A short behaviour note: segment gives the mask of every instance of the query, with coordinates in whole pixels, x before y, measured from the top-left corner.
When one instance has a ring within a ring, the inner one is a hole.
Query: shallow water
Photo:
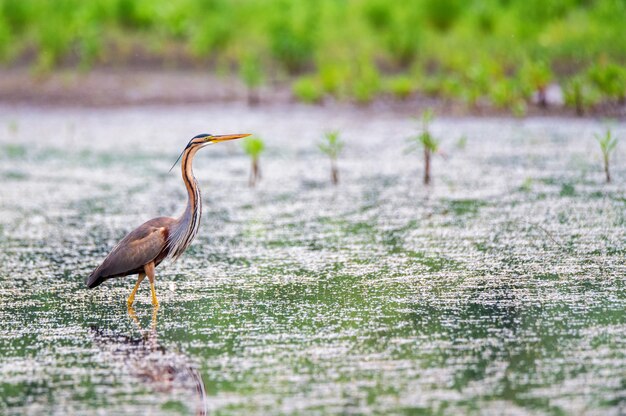
[[[252,110],[239,106],[52,110],[5,106],[0,113],[0,414],[79,413],[126,414],[374,413],[613,414],[626,413],[626,202],[625,187],[626,125],[612,126],[622,139],[614,158],[613,185],[604,184],[599,149],[592,135],[605,129],[600,122],[559,119],[438,119],[432,126],[446,156],[433,159],[434,186],[422,186],[420,154],[405,154],[406,138],[415,132],[417,121],[382,111],[329,110],[301,107]],[[204,213],[198,238],[179,263],[160,265],[156,277],[161,309],[153,312],[147,283],[141,287],[133,316],[124,305],[135,278],[114,279],[91,291],[82,281],[124,234],[151,217],[182,213],[186,197],[178,169],[167,171],[190,136],[207,130],[214,133],[252,132],[264,137],[268,148],[261,161],[263,179],[256,189],[247,188],[248,161],[236,143],[201,150],[193,166],[203,191]],[[330,186],[328,162],[315,145],[326,129],[339,129],[347,144],[340,161],[341,185]]]

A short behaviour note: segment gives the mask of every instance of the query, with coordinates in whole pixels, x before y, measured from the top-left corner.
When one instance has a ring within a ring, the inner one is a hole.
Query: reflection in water
[[[168,351],[158,343],[157,320],[158,306],[153,308],[151,324],[149,329],[144,330],[141,325],[133,308],[128,309],[129,315],[139,329],[141,337],[126,336],[116,332],[92,327],[93,340],[110,361],[122,362],[131,375],[139,379],[155,392],[171,394],[176,394],[183,403],[189,403],[197,415],[205,415],[207,411],[207,406],[205,386],[200,374],[191,363],[188,357],[180,353]],[[193,397],[194,401],[188,401]]]

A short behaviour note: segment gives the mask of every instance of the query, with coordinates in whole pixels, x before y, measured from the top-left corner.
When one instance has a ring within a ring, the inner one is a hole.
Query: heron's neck
[[[193,173],[192,166],[192,162],[195,155],[199,149],[195,147],[186,150],[183,156],[181,166],[183,181],[187,189],[188,197],[187,206],[183,214],[178,220],[183,220],[187,218],[192,219],[198,216],[198,220],[200,219],[201,211],[201,199],[200,190],[198,186],[197,181]]]
[[[198,231],[202,211],[200,191],[192,170],[192,160],[199,148],[195,147],[190,147],[183,153],[181,166],[182,170],[182,178],[188,193],[187,207],[183,213],[177,220],[168,237],[168,245],[170,249],[169,255],[175,259],[179,257],[191,243]]]

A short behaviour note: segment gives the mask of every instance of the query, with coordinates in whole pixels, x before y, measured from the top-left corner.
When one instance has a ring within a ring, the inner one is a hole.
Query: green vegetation
[[[27,152],[26,147],[20,144],[4,144],[1,150],[0,155],[5,155],[9,158],[14,159],[20,159],[25,157]]]
[[[337,159],[343,148],[345,143],[339,138],[339,132],[335,131],[330,131],[324,135],[325,140],[321,143],[318,146],[321,151],[329,157],[331,166],[331,180],[334,185],[337,185],[339,182],[339,174],[337,164]]]
[[[546,91],[549,84],[552,80],[553,76],[552,72],[548,65],[543,61],[534,61],[536,62],[529,61],[521,68],[520,73],[523,82],[528,89],[527,92],[536,92],[539,105],[543,107],[547,107]]]
[[[387,88],[393,95],[399,99],[403,100],[409,97],[416,89],[414,82],[412,78],[408,76],[401,75],[401,76],[392,77],[386,82]]]
[[[574,185],[570,183],[563,183],[561,186],[560,193],[559,191],[559,196],[564,197],[571,197],[576,195],[576,191]]]
[[[262,85],[264,76],[262,67],[259,58],[252,55],[249,55],[242,60],[240,67],[240,75],[248,90],[248,95],[247,97],[248,105],[253,106],[257,105],[259,103],[260,99],[258,92],[258,88]]]
[[[249,186],[253,188],[261,178],[261,172],[259,163],[259,159],[260,155],[265,149],[265,144],[261,138],[251,136],[243,140],[242,146],[246,154],[250,156],[251,160],[251,167],[249,179]]]
[[[613,136],[611,130],[607,129],[604,135],[600,135],[596,134],[595,137],[599,144],[602,152],[604,165],[604,169],[607,183],[611,183],[610,167],[609,163],[611,154],[617,146],[618,141],[617,137]]]
[[[626,96],[626,69],[623,68],[615,64],[604,64],[602,65],[594,66],[589,71],[589,77],[598,89],[604,96],[615,100],[622,104],[624,103]]]
[[[599,93],[588,80],[582,75],[578,75],[571,78],[564,86],[564,97],[566,105],[574,108],[578,116],[583,116],[587,108],[594,106],[599,100]]]
[[[310,77],[301,77],[293,84],[292,89],[295,96],[302,102],[311,104],[320,102],[323,97],[323,91],[320,86],[318,82],[314,79]]]
[[[207,68],[220,73],[237,72],[248,87],[250,104],[258,100],[258,87],[266,80],[291,80],[295,97],[306,102],[319,102],[326,96],[366,103],[385,92],[403,100],[415,92],[464,102],[470,107],[488,105],[522,114],[534,94],[540,105],[546,105],[545,92],[549,83],[557,82],[565,87],[567,102],[580,114],[600,100],[625,102],[626,96],[626,26],[623,22],[626,11],[626,2],[616,0],[564,0],[547,3],[539,0],[503,0],[462,2],[458,0],[410,0],[399,2],[379,0],[357,0],[346,2],[330,0],[292,2],[283,0],[186,0],[178,2],[163,0],[103,0],[95,2],[76,0],[0,0],[0,59],[7,65],[19,65],[27,61],[38,71],[48,71],[60,66],[84,69],[100,65],[112,66],[157,63],[168,68],[178,65]]]
[[[409,139],[410,143],[407,149],[408,152],[412,152],[422,148],[424,156],[424,174],[423,181],[425,185],[429,185],[431,181],[431,162],[432,154],[438,151],[439,145],[439,141],[429,132],[429,124],[433,121],[434,115],[432,109],[426,109],[422,115],[422,123],[421,132],[416,136]]]

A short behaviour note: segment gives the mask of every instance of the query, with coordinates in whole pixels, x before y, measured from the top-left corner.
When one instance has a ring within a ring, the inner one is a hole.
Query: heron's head
[[[203,133],[193,137],[189,142],[174,164],[170,170],[171,171],[181,158],[184,153],[189,149],[195,154],[196,151],[210,144],[227,141],[243,138],[252,135],[250,134],[237,134],[219,135],[215,135]]]
[[[250,134],[237,134],[219,135],[215,135],[203,133],[196,136],[192,138],[189,142],[187,146],[188,148],[194,146],[199,146],[200,148],[210,144],[227,141],[238,139],[250,136]]]

